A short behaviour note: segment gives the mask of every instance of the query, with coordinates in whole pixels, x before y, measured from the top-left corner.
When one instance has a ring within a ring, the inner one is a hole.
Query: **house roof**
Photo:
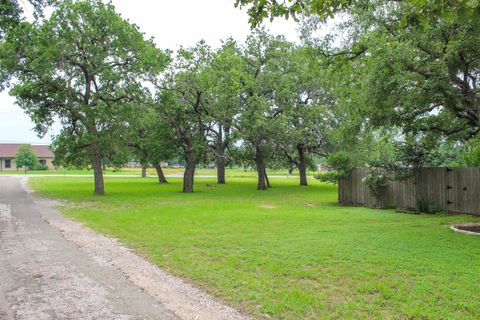
[[[0,143],[0,158],[14,158],[17,152],[18,148],[25,144],[22,144]],[[31,145],[34,152],[39,158],[54,158],[54,153],[51,151],[50,146],[44,145]]]

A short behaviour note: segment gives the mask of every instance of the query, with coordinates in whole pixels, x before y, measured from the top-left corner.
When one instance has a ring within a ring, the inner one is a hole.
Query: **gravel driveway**
[[[55,202],[33,196],[28,191],[25,181],[17,177],[0,177],[0,319],[30,319],[34,320],[53,319],[160,319],[248,319],[244,315],[216,300],[185,282],[166,273],[146,261],[112,239],[97,234],[77,223],[66,218],[53,209]]]

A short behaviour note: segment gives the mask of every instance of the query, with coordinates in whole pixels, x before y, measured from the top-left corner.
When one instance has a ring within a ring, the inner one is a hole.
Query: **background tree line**
[[[291,6],[273,1],[237,1],[239,5],[248,5],[254,26],[267,16],[302,16],[302,42],[296,45],[279,36],[273,36],[261,28],[255,28],[243,44],[227,38],[220,48],[212,48],[202,40],[194,48],[182,48],[176,52],[160,49],[135,26],[120,17],[112,5],[95,0],[36,3],[40,13],[43,5],[52,5],[54,10],[51,16],[26,23],[16,5],[12,6],[15,19],[2,26],[0,57],[3,86],[9,86],[19,105],[31,116],[40,135],[45,134],[54,121],[61,121],[62,130],[52,143],[58,163],[93,167],[95,178],[95,193],[104,194],[102,162],[120,166],[133,158],[156,168],[160,183],[166,183],[160,163],[181,157],[185,164],[183,192],[193,192],[195,170],[200,163],[215,161],[218,183],[226,183],[225,168],[232,165],[247,165],[257,169],[259,190],[269,189],[268,168],[296,168],[299,172],[299,185],[307,185],[307,169],[312,166],[314,158],[321,158],[337,171],[335,178],[355,166],[374,166],[479,165],[480,93],[478,87],[480,52],[478,7],[466,2],[450,4],[438,1],[425,1],[420,4],[408,1],[333,1],[319,6],[312,1],[293,1]],[[335,38],[333,32],[323,37],[315,36],[330,18],[342,13],[337,25],[342,37]]]

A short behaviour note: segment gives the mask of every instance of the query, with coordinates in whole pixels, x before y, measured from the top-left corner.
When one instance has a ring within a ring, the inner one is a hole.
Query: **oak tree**
[[[151,73],[159,73],[169,61],[167,55],[156,48],[152,41],[147,41],[136,26],[121,18],[112,5],[98,0],[87,1],[62,1],[56,8],[50,18],[40,23],[22,23],[14,32],[8,33],[0,49],[1,65],[14,75],[15,79],[10,94],[16,97],[17,103],[31,118],[39,135],[44,135],[54,122],[58,121],[62,126],[61,132],[56,139],[58,145],[61,141],[65,156],[64,160],[71,160],[88,158],[94,170],[95,184],[95,194],[104,194],[102,159],[111,151],[115,151],[114,145],[124,133],[134,105],[145,93],[141,80]]]
[[[179,146],[186,165],[183,180],[183,192],[193,192],[195,171],[199,162],[207,156],[207,137],[212,125],[211,119],[208,115],[208,90],[205,71],[209,66],[212,55],[211,48],[202,41],[192,48],[181,48],[176,54],[176,58],[160,79],[156,78],[152,80],[158,90],[156,102],[156,107],[166,123],[168,123],[175,132],[175,141]]]

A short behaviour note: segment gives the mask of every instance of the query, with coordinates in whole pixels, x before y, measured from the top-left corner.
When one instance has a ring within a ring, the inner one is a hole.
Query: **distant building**
[[[322,164],[318,164],[317,167],[317,171],[329,171],[332,169],[330,168],[325,164],[321,163]]]
[[[0,143],[0,171],[17,171],[17,167],[14,159],[20,146],[21,146],[26,144]],[[46,165],[49,171],[54,169],[53,163],[54,155],[49,146],[45,145],[31,145],[33,151],[39,159],[40,164]]]
[[[136,161],[130,161],[123,165],[123,166],[127,168],[142,168],[142,164],[140,162]]]

